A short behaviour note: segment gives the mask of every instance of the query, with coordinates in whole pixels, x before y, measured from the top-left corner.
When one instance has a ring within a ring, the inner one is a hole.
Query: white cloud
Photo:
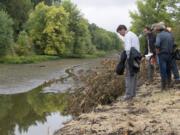
[[[78,5],[87,7],[88,6],[93,7],[91,6],[105,7],[109,7],[114,6],[112,7],[117,6],[127,6],[133,3],[135,3],[136,0],[72,0],[73,2],[78,4]]]
[[[101,27],[111,31],[115,31],[117,26],[120,24],[124,24],[129,27],[130,25],[131,20],[129,14],[130,9],[132,11],[136,9],[135,0],[93,0],[72,0],[78,7],[84,15],[89,21],[90,23],[94,23]]]

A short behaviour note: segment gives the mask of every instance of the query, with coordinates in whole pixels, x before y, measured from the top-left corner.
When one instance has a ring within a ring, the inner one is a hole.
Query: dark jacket
[[[116,73],[119,75],[123,75],[125,67],[125,64],[127,57],[126,51],[123,51],[121,54],[119,63],[118,64],[116,68]]]
[[[133,76],[134,74],[139,72],[140,70],[140,62],[142,57],[140,52],[138,51],[133,47],[131,47],[130,51],[130,55],[128,60],[129,68],[130,75]]]
[[[154,54],[156,53],[155,47],[156,37],[153,33],[149,33],[149,35],[148,33],[146,37],[146,41],[144,55],[148,54],[148,52],[150,52]]]
[[[173,51],[174,40],[172,36],[169,32],[163,31],[162,31],[157,35],[156,40],[156,48],[157,48],[160,50],[159,54],[166,54],[171,55]]]

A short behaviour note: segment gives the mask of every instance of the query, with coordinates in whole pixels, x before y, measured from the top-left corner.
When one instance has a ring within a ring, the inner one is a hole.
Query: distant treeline
[[[116,33],[110,32],[98,27],[94,24],[90,24],[80,11],[75,4],[67,0],[61,2],[60,0],[7,0],[0,2],[0,55],[3,56],[11,55],[18,56],[41,55],[53,55],[67,57],[82,57],[86,55],[93,55],[99,52],[105,52],[113,50],[117,50],[121,48],[121,43]]]

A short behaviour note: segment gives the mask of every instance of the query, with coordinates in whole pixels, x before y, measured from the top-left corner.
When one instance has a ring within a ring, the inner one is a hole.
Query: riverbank
[[[56,56],[42,55],[38,55],[22,56],[9,56],[1,57],[0,59],[0,63],[3,64],[26,64],[37,63],[47,61],[53,60],[68,59],[76,58],[77,59],[89,59],[93,58],[104,57],[113,53],[118,52],[116,51],[105,52],[103,51],[97,51],[97,52],[91,55],[81,55],[83,56],[76,55],[60,56]]]
[[[13,94],[26,92],[31,90],[39,86],[45,82],[51,80],[55,80],[67,75],[66,70],[71,69],[75,67],[78,69],[92,69],[99,65],[104,58],[113,57],[118,57],[114,55],[109,55],[105,57],[94,58],[82,59],[75,58],[77,59],[69,59],[71,58],[65,59],[56,60],[27,64],[0,64],[0,94]],[[56,83],[52,85],[53,89],[49,88],[48,91],[56,92],[60,92],[62,87],[64,87],[64,85],[57,83]],[[65,82],[68,83],[72,83],[70,82]]]
[[[180,133],[180,91],[180,85],[175,83],[174,87],[167,91],[161,92],[160,89],[160,78],[156,77],[155,81],[150,85],[144,84],[140,87],[136,98],[129,102],[117,101],[109,105],[103,105],[105,106],[100,105],[93,111],[89,113],[85,113],[81,115],[75,119],[65,124],[64,128],[61,129],[54,134],[57,135],[77,135],[75,134],[82,135],[153,135],[179,135]]]

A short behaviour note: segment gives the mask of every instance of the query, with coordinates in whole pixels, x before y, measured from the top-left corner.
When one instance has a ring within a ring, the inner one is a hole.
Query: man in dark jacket
[[[146,60],[148,60],[147,64],[148,62],[147,67],[147,78],[149,82],[152,82],[153,78],[154,66],[151,61],[151,59],[152,58],[156,59],[156,53],[155,46],[156,38],[155,34],[150,30],[152,29],[146,26],[144,29],[144,33],[146,37],[146,42],[145,47],[144,56],[151,53],[152,54],[151,58],[149,59]]]
[[[171,55],[173,51],[173,44],[174,44],[172,36],[169,32],[165,31],[165,25],[161,23],[160,23],[156,26],[157,28],[158,33],[156,39],[156,45],[155,43],[157,50],[158,51],[156,51],[158,55],[159,59],[160,72],[161,76],[161,89],[164,90],[168,87],[166,86],[170,86],[171,80],[171,57],[172,59]]]
[[[180,75],[178,69],[178,67],[176,63],[176,58],[175,60],[174,55],[177,45],[174,44],[173,47],[173,51],[171,65],[171,69],[174,76],[175,82],[176,82],[180,83]],[[173,39],[174,42],[174,37],[171,31],[171,29],[172,28],[168,27],[167,26],[166,31],[170,33]]]

